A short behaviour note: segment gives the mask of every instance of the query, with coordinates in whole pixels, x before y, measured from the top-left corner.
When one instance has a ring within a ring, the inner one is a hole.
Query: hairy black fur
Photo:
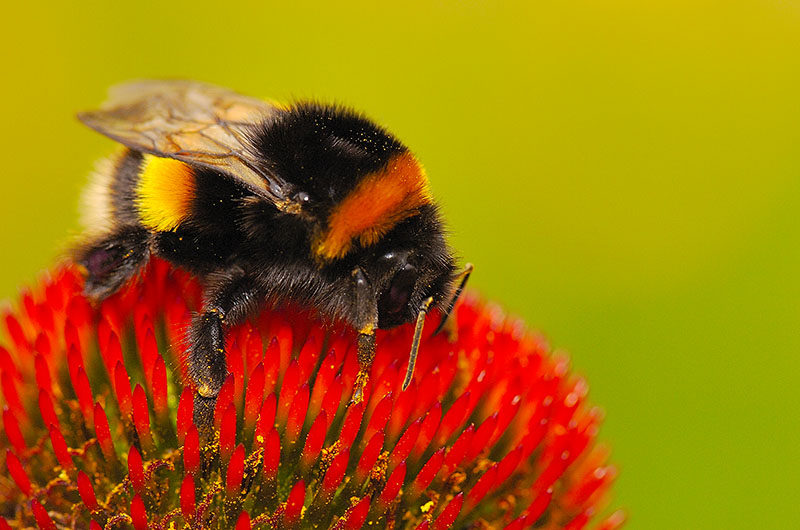
[[[253,131],[251,142],[261,161],[262,170],[277,175],[294,186],[295,193],[305,194],[307,198],[306,208],[316,214],[323,213],[343,199],[358,183],[363,176],[383,168],[393,156],[406,151],[406,147],[385,130],[359,114],[342,107],[321,105],[313,103],[300,103],[256,126]]]
[[[111,190],[110,197],[114,215],[120,224],[126,226],[137,226],[139,219],[135,206],[135,190],[140,174],[143,158],[142,154],[136,151],[126,150],[117,162],[113,169],[114,173],[111,183]]]

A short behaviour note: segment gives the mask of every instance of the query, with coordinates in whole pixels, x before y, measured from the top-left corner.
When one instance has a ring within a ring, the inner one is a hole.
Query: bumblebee
[[[192,81],[138,81],[115,87],[102,108],[77,115],[84,124],[125,146],[121,152],[100,164],[85,195],[84,211],[86,230],[73,256],[85,274],[85,294],[97,302],[113,294],[145,265],[151,256],[160,257],[199,276],[204,282],[203,310],[193,318],[189,335],[187,368],[196,388],[195,422],[208,428],[217,396],[228,373],[225,360],[225,330],[254,314],[261,305],[292,301],[335,321],[345,322],[357,332],[358,374],[352,400],[361,400],[374,354],[376,330],[416,321],[404,390],[410,382],[425,316],[435,306],[442,314],[439,329],[444,325],[471,271],[471,265],[458,273],[424,169],[406,147],[391,134],[362,115],[340,106],[309,103],[282,105],[251,98],[223,88]]]

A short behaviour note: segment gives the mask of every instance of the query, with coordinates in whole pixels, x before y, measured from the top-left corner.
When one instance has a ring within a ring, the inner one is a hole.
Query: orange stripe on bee
[[[383,170],[365,176],[348,196],[336,206],[329,217],[327,229],[314,238],[313,251],[316,257],[324,261],[329,261],[343,257],[349,252],[356,238],[364,247],[375,243],[399,222],[417,213],[419,207],[431,202],[427,178],[423,169],[412,155],[406,152],[392,158]]]
[[[154,231],[168,231],[176,229],[186,218],[191,210],[191,204],[195,194],[195,181],[192,168],[183,162],[168,158],[162,158],[151,155],[145,155],[143,168],[140,174],[139,181],[136,189],[137,197],[136,201],[141,221],[144,226]]]

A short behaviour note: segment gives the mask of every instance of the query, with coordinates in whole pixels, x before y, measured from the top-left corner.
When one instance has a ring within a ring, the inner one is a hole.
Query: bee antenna
[[[429,308],[433,301],[433,297],[429,297],[423,301],[423,302],[418,313],[416,323],[409,359],[409,362],[406,374],[402,387],[403,391],[407,389],[413,377],[422,331],[426,315]]]
[[[442,314],[439,324],[431,336],[435,336],[443,330],[448,320],[455,305],[463,291],[470,276],[474,268],[473,264],[467,263],[464,268],[453,280],[458,283],[456,290],[453,293],[448,302],[445,309]]]

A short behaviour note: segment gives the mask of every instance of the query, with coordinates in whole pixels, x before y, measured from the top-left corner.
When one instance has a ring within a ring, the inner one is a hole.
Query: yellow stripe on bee
[[[190,214],[192,201],[195,194],[195,181],[192,168],[184,163],[173,159],[157,157],[152,155],[145,155],[143,167],[136,190],[137,196],[136,201],[141,221],[144,226],[154,231],[168,231],[175,230],[186,218]]]
[[[431,202],[427,177],[422,167],[410,153],[406,152],[392,158],[384,169],[363,177],[355,189],[336,206],[329,217],[326,230],[316,235],[313,244],[314,256],[323,261],[329,261],[343,257],[350,251],[356,239],[365,247],[374,244],[399,222],[417,213],[420,206]]]

